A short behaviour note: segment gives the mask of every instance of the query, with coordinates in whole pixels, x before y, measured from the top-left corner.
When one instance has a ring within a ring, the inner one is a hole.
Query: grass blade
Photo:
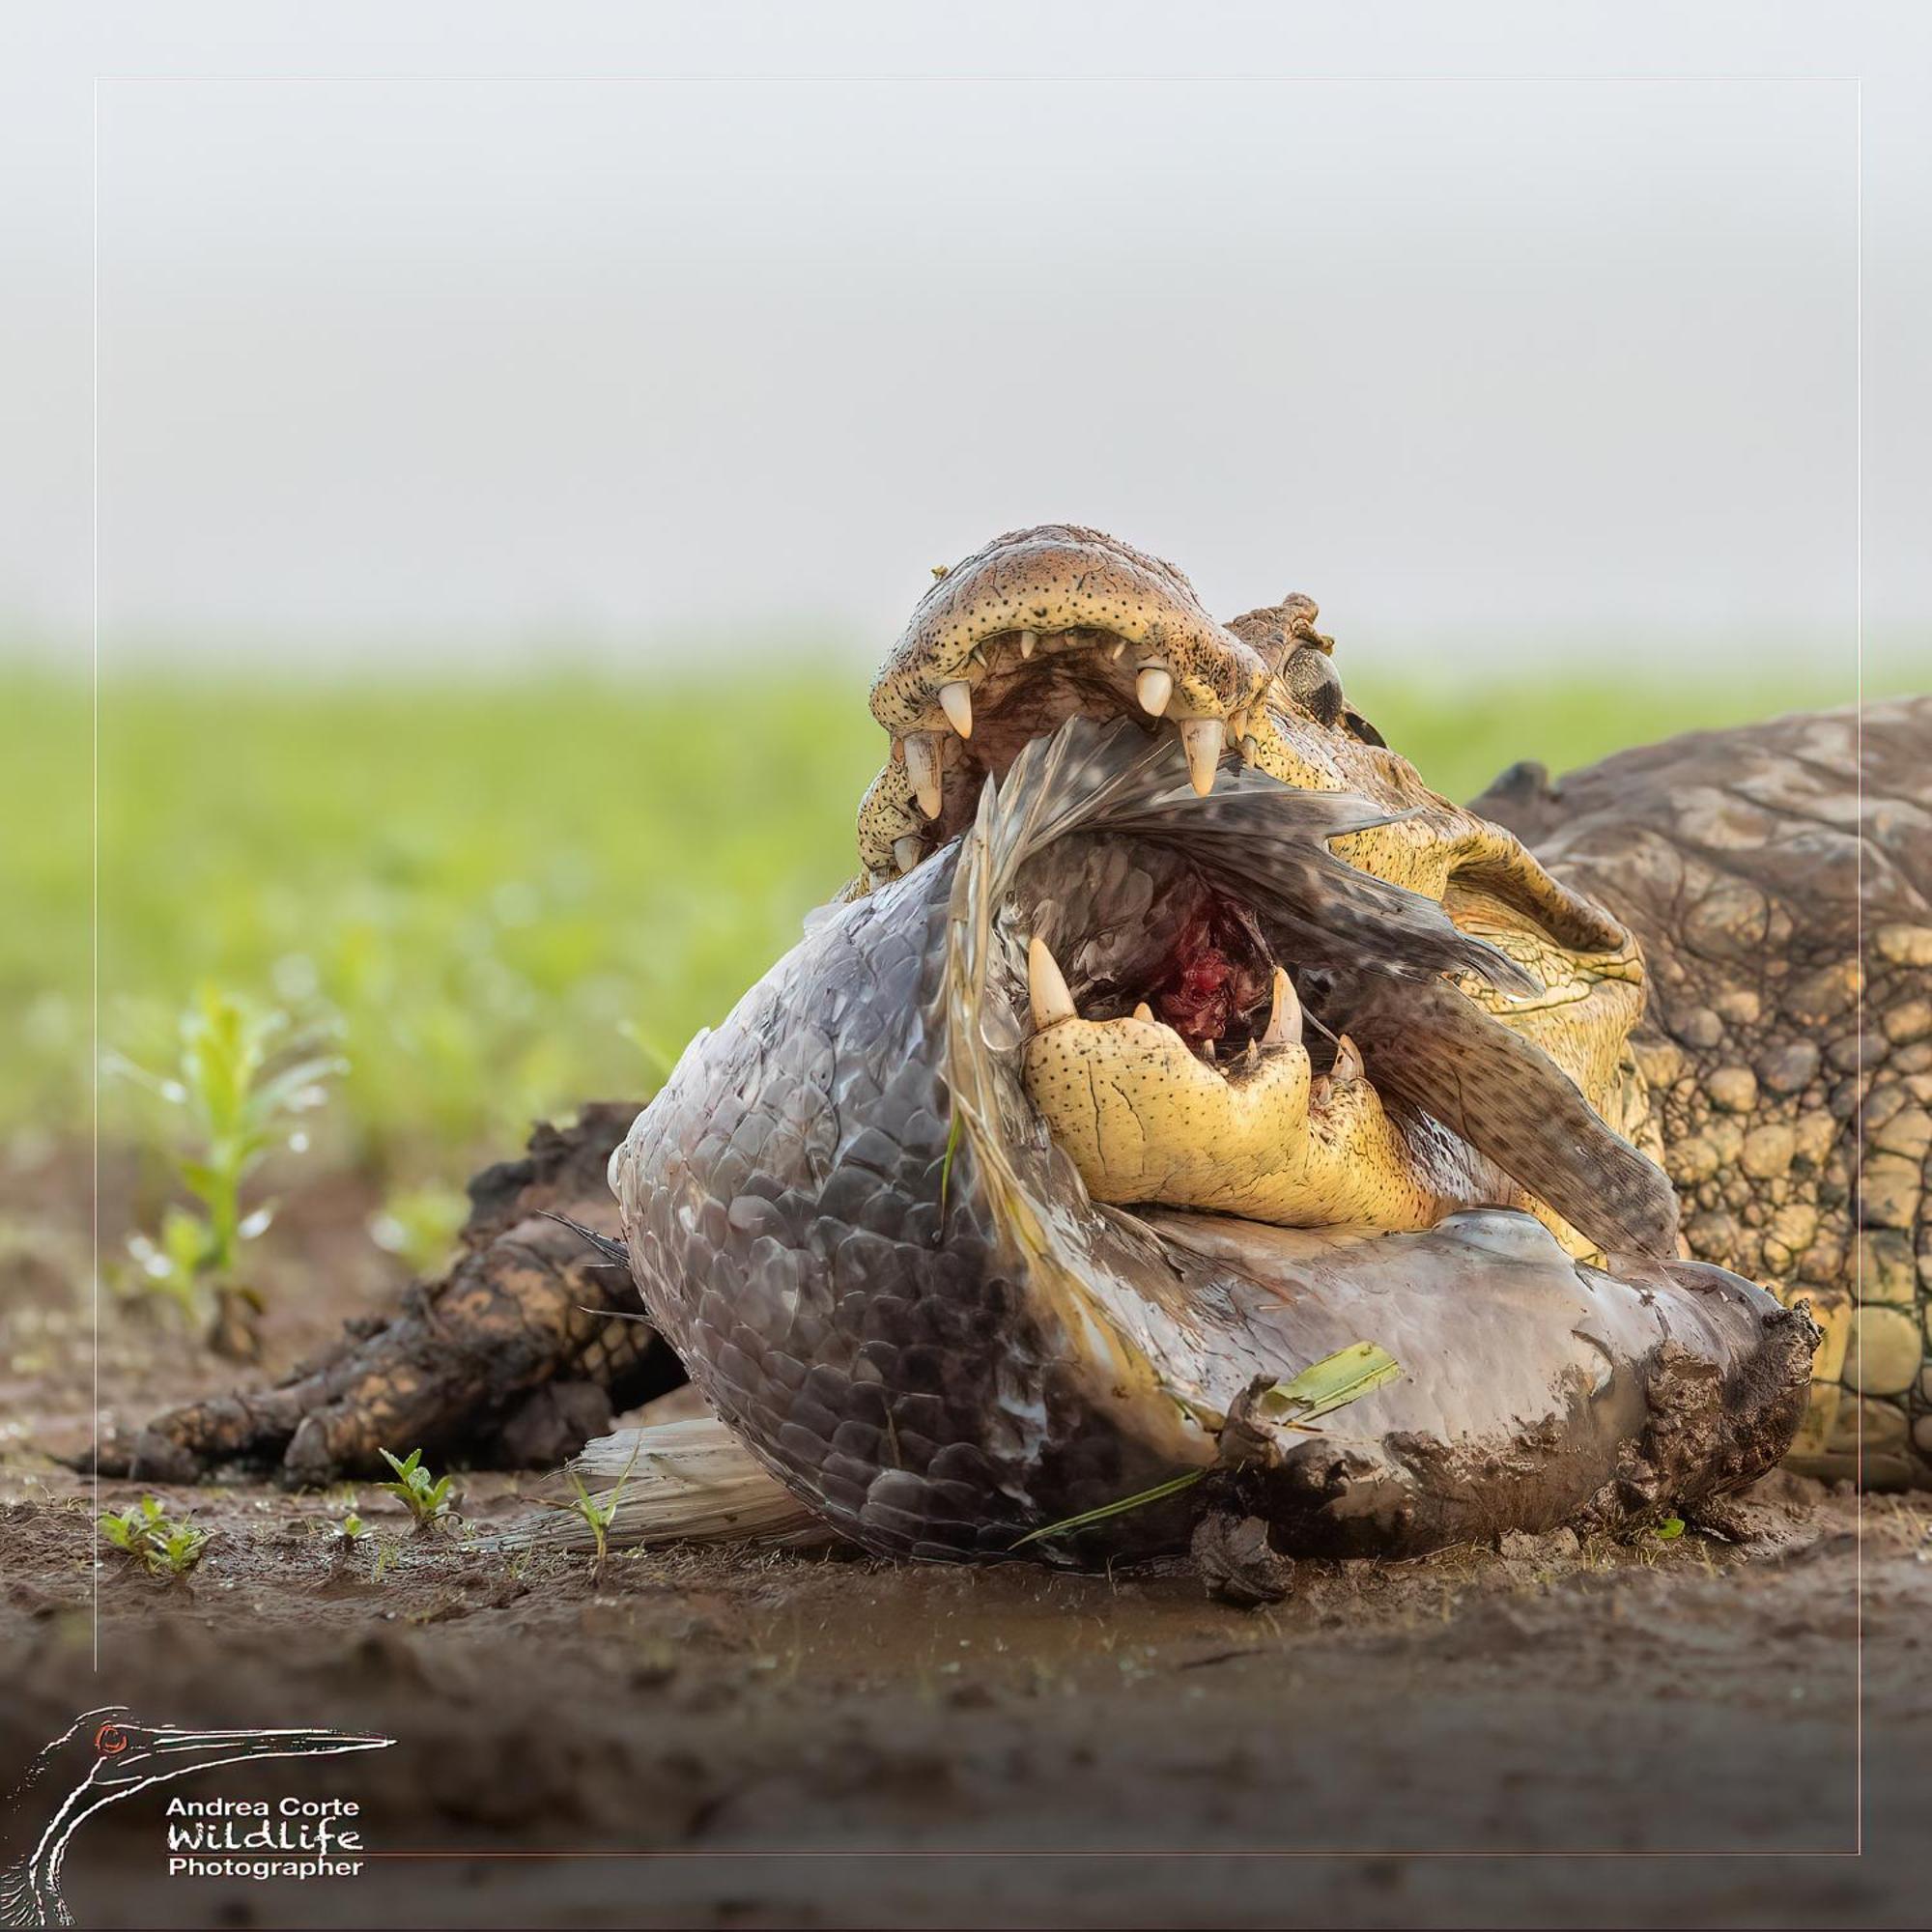
[[[1187,1489],[1204,1478],[1209,1471],[1205,1467],[1193,1469],[1145,1491],[1029,1532],[1012,1546],[1015,1550],[1041,1539],[1074,1532],[1095,1523],[1164,1499]]]

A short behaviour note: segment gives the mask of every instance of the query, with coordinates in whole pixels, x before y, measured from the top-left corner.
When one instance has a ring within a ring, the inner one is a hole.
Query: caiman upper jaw
[[[869,708],[892,738],[891,756],[862,803],[858,829],[862,862],[874,880],[906,871],[936,842],[963,829],[985,776],[1002,777],[1024,745],[1076,713],[1102,718],[1124,714],[1176,726],[1196,791],[1208,793],[1225,750],[1239,749],[1272,668],[1261,653],[1208,616],[1179,571],[1093,530],[1055,526],[1007,535],[943,575],[923,600],[873,684]]]

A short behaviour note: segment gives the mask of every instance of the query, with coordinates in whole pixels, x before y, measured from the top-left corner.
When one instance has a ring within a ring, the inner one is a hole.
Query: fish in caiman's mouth
[[[1677,1259],[1675,1195],[1630,1138],[1647,1110],[1628,1041],[1645,1000],[1640,950],[1614,917],[1551,877],[1512,835],[1435,794],[1346,700],[1313,604],[1300,596],[1218,625],[1176,570],[1092,531],[1057,526],[1005,537],[938,578],[874,683],[870,705],[891,749],[859,811],[861,879],[716,1032],[696,1042],[612,1162],[633,1268],[648,1308],[725,1423],[813,1511],[875,1549],[933,1556],[1069,1555],[1172,1548],[1211,1494],[1236,1492],[1288,1548],[1396,1549],[1588,1516],[1609,1521],[1738,1483],[1777,1458],[1802,1407],[1809,1325],[1736,1276]],[[1315,1427],[1272,1415],[1261,1393],[1356,1340],[1378,1344],[1405,1373]],[[1218,1480],[1077,1532],[1037,1531],[1210,1464]]]

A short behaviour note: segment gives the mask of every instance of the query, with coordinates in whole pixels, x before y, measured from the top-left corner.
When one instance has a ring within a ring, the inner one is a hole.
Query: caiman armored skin
[[[1679,1192],[1687,1251],[1808,1301],[1824,1332],[1810,1406],[1790,1457],[1795,1466],[1827,1476],[1854,1476],[1861,1436],[1866,1486],[1896,1489],[1932,1483],[1932,1229],[1926,1213],[1928,1150],[1932,1150],[1932,699],[1918,696],[1850,713],[1787,718],[1741,730],[1696,733],[1614,756],[1551,787],[1538,767],[1518,767],[1471,808],[1519,833],[1557,875],[1615,913],[1644,943],[1653,993],[1632,1047],[1651,1095],[1639,1141],[1661,1159]]]
[[[1057,527],[1000,540],[936,583],[873,689],[892,753],[861,810],[861,885],[680,1068],[613,1163],[631,1263],[648,1306],[722,1415],[813,1509],[873,1548],[936,1555],[1004,1555],[1026,1532],[1184,1468],[1216,1463],[1296,1548],[1391,1548],[1592,1515],[1608,1520],[1735,1485],[1774,1460],[1800,1422],[1811,1328],[1737,1275],[1814,1307],[1827,1336],[1797,1447],[1808,1465],[1839,1470],[1862,1416],[1869,1480],[1922,1481],[1928,1470],[1922,1189],[1932,1069],[1927,796],[1932,703],[1915,700],[1839,716],[1677,740],[1549,785],[1521,767],[1466,812],[1434,796],[1350,706],[1304,597],[1216,626],[1177,572],[1093,532]],[[522,1345],[486,1387],[492,1299],[429,1290],[437,1334],[412,1316],[358,1343],[348,1373],[162,1417],[133,1447],[155,1473],[280,1454],[300,1480],[367,1465],[406,1411],[410,1440],[497,1454],[497,1431],[553,1378],[598,1380],[576,1309],[635,1310],[623,1276],[585,1256],[530,1268],[531,1222],[513,1208],[463,1264],[472,1279],[513,1278]],[[1407,1374],[1310,1435],[1255,1415],[1257,1390],[1360,1336],[1386,1346]],[[1186,1526],[1180,1506],[1120,1518],[1118,1548],[1167,1547]],[[608,1112],[577,1134],[586,1157],[612,1142]],[[1860,854],[1865,876],[1865,956],[1856,938]]]

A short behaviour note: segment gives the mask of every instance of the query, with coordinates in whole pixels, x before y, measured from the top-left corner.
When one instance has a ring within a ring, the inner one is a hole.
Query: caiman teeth
[[[970,685],[961,679],[942,685],[938,694],[940,703],[948,719],[962,739],[970,739],[973,727],[972,698]]]
[[[942,809],[943,799],[940,758],[940,737],[936,732],[909,732],[903,741],[905,765],[921,809],[928,819],[938,819]]]
[[[1030,942],[1028,953],[1028,978],[1031,1009],[1037,1030],[1043,1031],[1078,1015],[1064,976],[1045,942],[1036,935]]]
[[[1303,1029],[1300,1003],[1288,973],[1277,966],[1274,973],[1270,1013],[1262,1040],[1263,1046],[1297,1045],[1301,1043]]]
[[[1038,643],[1038,634],[1031,630],[1022,630],[1018,635],[1019,649],[1022,660],[1030,659]]]
[[[1190,781],[1197,796],[1207,797],[1212,790],[1223,744],[1224,728],[1222,721],[1212,718],[1197,718],[1180,722],[1179,730],[1188,765]]]
[[[1151,1023],[1155,1017],[1150,1006],[1144,1001],[1136,1005],[1132,1016],[1135,1020]]]
[[[1359,1051],[1350,1037],[1345,1033],[1339,1037],[1331,1072],[1332,1079],[1338,1084],[1361,1079],[1364,1074],[1364,1065]]]
[[[1169,670],[1157,666],[1148,666],[1141,668],[1137,677],[1137,696],[1142,708],[1150,715],[1158,717],[1164,714],[1172,696],[1173,678]]]

